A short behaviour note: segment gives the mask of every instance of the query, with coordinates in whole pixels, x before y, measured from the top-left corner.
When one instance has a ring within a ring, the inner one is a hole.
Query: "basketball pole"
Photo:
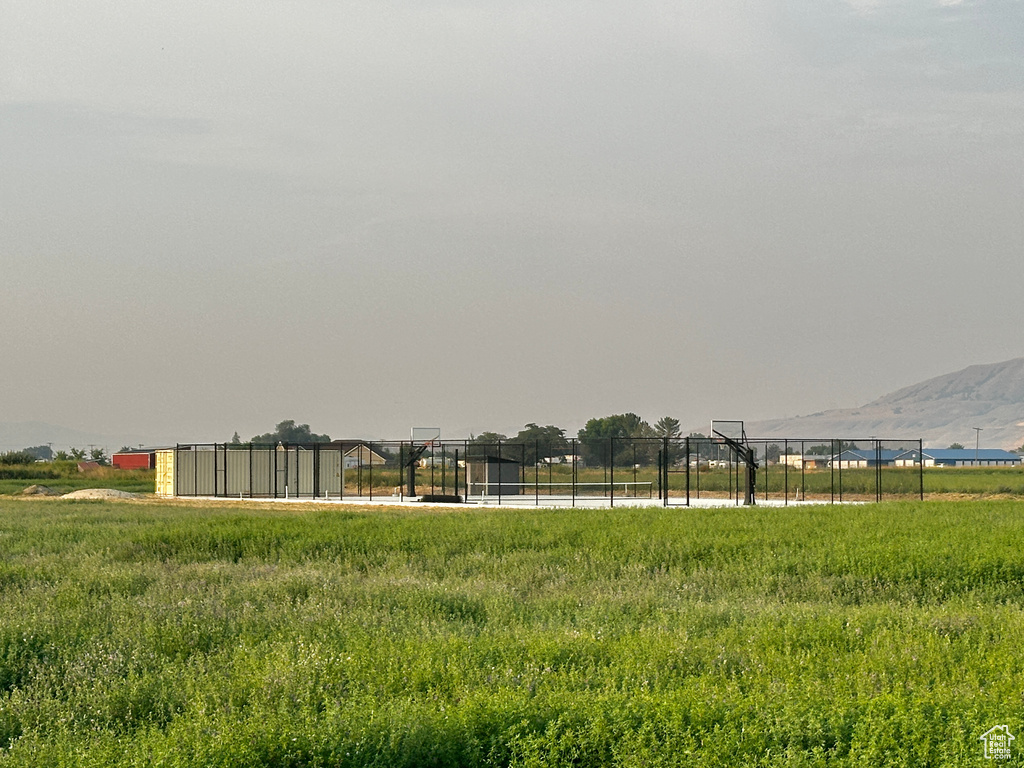
[[[757,464],[754,449],[748,445],[742,421],[717,421],[712,420],[712,434],[727,444],[746,465],[746,486],[744,494],[744,506],[756,506],[756,493],[755,489]],[[732,425],[731,429],[738,434],[731,435],[724,433],[715,427],[716,423]]]

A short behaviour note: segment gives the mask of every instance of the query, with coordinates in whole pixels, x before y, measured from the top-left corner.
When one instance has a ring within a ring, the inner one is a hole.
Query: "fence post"
[[[663,506],[668,506],[669,494],[669,481],[670,477],[669,472],[670,463],[669,442],[669,436],[663,437],[663,463],[664,467],[663,472],[663,482],[661,482],[663,490]]]
[[[534,457],[535,473],[535,506],[539,506],[539,465],[540,461],[539,448],[539,438],[535,438],[535,453]],[[551,460],[549,456],[548,458],[549,466]],[[550,447],[547,452],[550,453]],[[524,447],[524,454],[525,452],[525,445]]]
[[[919,471],[920,500],[924,501],[924,473],[923,440],[918,440]]]
[[[783,456],[784,466],[784,496],[785,494],[784,506],[788,506],[788,473],[789,461],[788,438],[784,442],[784,452]]]
[[[614,442],[615,438],[610,436],[609,441],[610,448],[609,463],[609,469],[610,471],[609,476],[610,494],[609,498],[610,502],[610,507],[614,507]]]
[[[573,437],[571,441],[572,455],[571,480],[572,498],[572,506],[575,507],[576,495],[577,473],[577,439]]]

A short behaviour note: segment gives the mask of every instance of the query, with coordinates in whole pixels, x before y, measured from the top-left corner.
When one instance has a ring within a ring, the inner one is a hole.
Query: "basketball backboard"
[[[712,434],[714,436],[731,440],[737,443],[746,444],[746,438],[743,421],[729,420],[712,420]]]
[[[412,427],[410,435],[412,443],[419,445],[430,445],[439,441],[441,432],[439,427]]]

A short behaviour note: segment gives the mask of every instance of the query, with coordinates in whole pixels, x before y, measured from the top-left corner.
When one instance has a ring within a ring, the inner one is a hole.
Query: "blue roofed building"
[[[848,449],[831,458],[831,465],[840,468],[862,468],[880,466],[893,466],[897,459],[905,452],[888,449]]]
[[[934,449],[926,448],[921,452],[924,460],[924,466],[949,467],[982,466],[1019,466],[1023,460],[1020,455],[1000,449]],[[917,450],[912,450],[900,454],[896,459],[895,464],[905,466],[915,466],[921,461]]]

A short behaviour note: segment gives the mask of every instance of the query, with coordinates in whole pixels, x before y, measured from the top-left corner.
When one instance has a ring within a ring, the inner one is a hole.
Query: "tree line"
[[[656,460],[659,447],[656,443],[629,445],[626,438],[681,438],[680,420],[669,416],[662,417],[652,425],[633,412],[589,419],[576,435],[580,459],[593,464],[603,464],[614,458],[615,463],[633,463],[650,464]],[[513,436],[488,430],[469,437],[469,444],[479,451],[499,443],[507,443],[518,446],[515,450],[510,446],[508,455],[528,464],[544,461],[571,461],[571,439],[564,428],[549,424],[541,425],[531,422]],[[286,420],[278,423],[273,431],[254,436],[249,442],[261,444],[306,444],[331,442],[330,435],[314,433],[308,424],[298,424],[293,420]],[[237,445],[243,444],[236,430],[230,442]],[[613,442],[616,448],[614,457],[610,454]],[[693,437],[705,437],[695,433]]]
[[[648,465],[654,463],[661,448],[655,441],[631,442],[627,438],[681,438],[680,420],[666,415],[652,425],[633,412],[589,419],[576,434],[578,458],[589,464],[606,465],[611,463]],[[521,445],[523,463],[529,464],[561,458],[571,462],[572,445],[565,429],[552,425],[541,426],[535,423],[529,423],[515,435],[511,436],[493,432],[485,432],[470,439],[471,444],[493,445],[501,441]]]
[[[102,466],[110,465],[109,459],[104,448],[92,448],[88,450],[80,448],[53,451],[49,445],[41,445],[14,451],[10,451],[0,454],[0,465],[10,466],[31,464],[39,461],[46,462],[93,461]]]

